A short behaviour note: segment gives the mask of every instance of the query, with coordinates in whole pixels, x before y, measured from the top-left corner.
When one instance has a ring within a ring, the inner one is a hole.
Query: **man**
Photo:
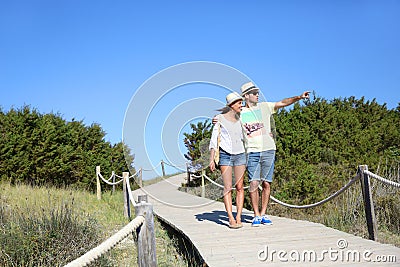
[[[274,167],[275,155],[276,147],[274,139],[271,133],[271,127],[270,120],[272,115],[279,109],[290,105],[300,100],[309,98],[309,91],[303,92],[300,96],[296,96],[284,99],[278,102],[259,102],[259,88],[255,86],[252,82],[247,82],[241,86],[242,97],[244,98],[246,105],[242,110],[241,115],[241,120],[247,134],[247,149],[248,157],[247,168],[250,184],[250,196],[251,202],[254,212],[254,217],[252,222],[252,226],[259,226],[262,224],[271,225],[272,221],[266,216],[266,211],[270,196],[270,186],[272,182]],[[261,182],[262,187],[261,198],[261,211],[259,205],[260,198],[258,188]]]

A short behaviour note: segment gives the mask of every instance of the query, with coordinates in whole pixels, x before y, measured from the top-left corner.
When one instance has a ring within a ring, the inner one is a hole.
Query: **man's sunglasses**
[[[259,91],[257,90],[253,90],[255,91],[251,91],[247,94],[258,95],[259,93]]]

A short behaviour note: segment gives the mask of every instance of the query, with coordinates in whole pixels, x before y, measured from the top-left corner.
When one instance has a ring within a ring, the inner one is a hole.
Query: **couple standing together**
[[[209,167],[213,172],[218,166],[221,170],[224,186],[224,192],[223,199],[229,220],[229,228],[242,228],[241,216],[244,200],[244,188],[243,181],[245,172],[247,168],[250,185],[249,189],[251,202],[254,213],[254,217],[252,221],[252,226],[259,226],[262,224],[271,225],[272,221],[267,217],[266,212],[270,196],[270,188],[273,176],[276,146],[271,131],[270,118],[279,109],[290,105],[302,99],[309,98],[309,91],[302,92],[302,95],[286,98],[278,102],[259,102],[259,88],[255,86],[251,81],[241,86],[241,95],[235,92],[231,93],[226,96],[226,106],[220,110],[221,114],[215,116],[213,120],[214,126],[210,143],[210,162]],[[235,187],[237,191],[236,198],[236,205],[237,213],[235,218],[232,212],[232,173],[234,173],[235,181]],[[216,149],[219,149],[219,161],[217,167],[214,159]],[[261,209],[259,209],[260,195],[258,189],[260,183],[262,187],[261,196]],[[245,106],[242,105],[244,100]]]

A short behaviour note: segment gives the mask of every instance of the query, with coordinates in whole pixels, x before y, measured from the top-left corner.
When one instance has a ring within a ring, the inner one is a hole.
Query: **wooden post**
[[[157,267],[156,253],[154,225],[153,208],[151,204],[144,201],[140,201],[135,207],[135,213],[137,217],[141,215],[145,217],[145,221],[137,230],[137,240],[138,262],[138,267]]]
[[[142,187],[143,181],[142,182],[143,177],[142,176],[143,168],[140,168],[139,173],[139,178],[138,176],[139,180],[138,183],[140,187]]]
[[[123,189],[124,207],[124,217],[129,218],[131,217],[130,207],[130,203],[129,194],[127,188],[127,184],[129,173],[127,172],[123,172]]]
[[[186,163],[187,171],[187,185],[190,186],[190,176],[189,165],[190,164]]]
[[[138,202],[136,203],[147,203],[148,201],[148,196],[146,195],[139,195],[138,198]]]
[[[368,166],[366,165],[360,165],[358,171],[361,176],[360,178],[362,189],[366,219],[368,230],[369,235],[369,239],[377,241],[377,228],[373,202],[370,185],[370,179],[369,175],[368,175],[363,172],[368,170]]]
[[[112,189],[112,194],[116,193],[115,192],[115,173],[116,172],[112,171],[112,184],[113,182]]]
[[[96,166],[96,175],[97,191],[97,199],[100,200],[101,200],[101,187],[99,175],[100,175],[100,166]]]
[[[204,182],[205,176],[205,171],[206,170],[202,169],[201,174],[201,180],[202,178],[201,185],[201,197],[203,197],[204,199],[205,195],[205,180]]]
[[[164,161],[162,160],[161,160],[162,174],[164,178],[166,176],[165,171]]]

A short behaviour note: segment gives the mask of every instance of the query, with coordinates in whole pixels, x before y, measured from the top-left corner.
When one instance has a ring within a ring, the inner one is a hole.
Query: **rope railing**
[[[356,175],[354,178],[349,181],[346,185],[339,190],[328,197],[318,202],[312,204],[304,205],[295,205],[287,203],[284,202],[279,200],[272,196],[270,196],[271,200],[281,205],[286,207],[299,209],[312,208],[323,204],[329,201],[338,196],[342,193],[348,188],[356,181],[360,178]],[[206,175],[203,176],[208,180],[208,181],[217,186],[221,188],[224,188],[224,186],[217,183],[211,179]],[[249,189],[249,185],[243,188],[245,189]],[[231,190],[235,190],[234,186]],[[202,177],[201,175],[196,178],[198,178]],[[260,190],[261,189],[263,187],[259,186]]]
[[[153,171],[159,167],[159,165],[160,167],[163,161],[160,161],[157,165],[150,169],[143,169],[142,167],[142,171]]]
[[[275,198],[274,196],[270,196],[271,200],[281,205],[289,208],[302,209],[312,208],[326,203],[340,195],[353,185],[358,180],[360,180],[362,185],[365,209],[367,221],[368,231],[371,239],[376,241],[376,225],[373,204],[371,198],[371,191],[369,183],[369,177],[373,178],[384,184],[398,188],[400,188],[400,184],[397,182],[391,181],[369,171],[366,165],[361,165],[356,175],[341,188],[339,190],[320,201],[311,204],[301,205],[290,204]],[[119,184],[122,180],[124,183],[124,196],[126,208],[128,211],[128,217],[130,217],[130,203],[137,209],[139,205],[135,201],[130,183],[130,179],[136,177],[141,176],[142,172],[149,170],[144,169],[140,169],[134,174],[128,177],[128,173],[123,173],[123,176],[118,176],[113,172],[112,177],[106,181],[99,171],[98,173],[98,177],[105,182],[112,185],[109,181],[113,177],[123,178],[114,184]],[[194,178],[202,178],[202,196],[205,197],[205,185],[204,180],[206,180],[210,183],[221,188],[224,188],[224,186],[216,182],[205,174],[205,169],[201,169],[201,176],[189,171],[189,169],[187,165],[188,177],[192,176]],[[161,161],[157,166],[152,169],[153,170],[161,165],[163,171],[163,175],[165,175],[164,168],[164,164],[171,165],[161,160]],[[111,248],[102,247],[102,250],[106,251]],[[245,189],[249,189],[249,185],[243,188]],[[190,182],[190,178],[188,178],[188,182]],[[262,186],[258,187],[262,190]],[[232,188],[234,191],[236,188]],[[85,266],[84,264],[79,266]]]
[[[97,197],[100,201],[101,197],[101,185],[100,181],[102,181],[108,185],[112,186],[112,192],[116,191],[115,190],[115,185],[117,185],[124,181],[124,177],[122,176],[116,175],[114,171],[112,171],[112,174],[110,178],[109,179],[105,179],[101,173],[100,170],[100,166],[96,166],[96,173],[97,193]],[[142,179],[141,174],[142,170],[140,169],[139,169],[132,175],[128,177],[132,178],[138,176],[138,182],[139,186],[142,186]],[[117,181],[110,182],[111,179],[115,180],[115,176],[116,177],[120,179]],[[140,177],[139,175],[140,173]]]
[[[123,174],[124,178],[124,207],[126,204],[127,213],[130,218],[130,203],[132,203],[135,209],[136,216],[143,215],[145,218],[146,224],[146,228],[141,230],[137,233],[138,261],[139,267],[156,267],[157,263],[156,258],[156,253],[155,234],[153,212],[153,208],[151,204],[147,202],[147,195],[138,195],[138,201],[136,202],[133,196],[133,193],[131,189],[130,180],[134,176],[128,176],[126,172]]]
[[[382,177],[367,170],[365,170],[364,173],[377,180],[385,184],[393,187],[400,188],[400,183],[399,183],[392,181],[389,180]]]
[[[124,239],[130,234],[136,231],[145,221],[145,216],[139,215],[133,220],[116,233],[98,246],[92,249],[80,257],[69,263],[64,267],[77,267],[86,266],[107,252],[114,247]]]
[[[139,169],[139,170],[135,172],[135,173],[128,177],[131,178],[132,178],[136,176],[140,173],[141,169]],[[123,176],[118,176],[120,175],[115,174],[116,177],[122,179],[123,179]]]
[[[306,205],[295,205],[284,202],[279,200],[272,196],[269,197],[273,200],[273,201],[286,207],[293,208],[301,209],[304,208],[310,208],[318,206],[323,204],[333,199],[341,194],[355,182],[359,179],[359,178],[358,174],[357,176],[353,177],[348,183],[336,192],[324,199],[318,202]],[[387,185],[395,187],[400,188],[400,183],[397,183],[384,178],[373,173],[367,170],[363,173],[367,174],[373,178]],[[201,175],[195,175],[194,173],[190,173],[191,177],[198,178],[205,178],[211,183],[221,188],[224,188],[224,186],[216,182],[209,177],[208,177],[203,171]],[[245,189],[249,189],[249,185],[243,188]],[[237,189],[234,187],[230,189],[232,190]],[[261,185],[258,189],[262,189]]]
[[[304,205],[295,205],[286,203],[275,198],[276,197],[270,196],[270,197],[273,201],[281,205],[286,207],[300,209],[311,208],[316,207],[325,203],[333,199],[338,196],[346,190],[356,181],[360,178],[359,176],[355,176],[344,186],[339,190],[333,194],[326,198],[318,202],[312,204]]]
[[[130,186],[129,177],[127,177],[126,186],[127,190],[130,203],[132,203],[135,207],[136,203],[136,202],[133,196],[133,194]]]
[[[114,176],[115,178],[115,174],[113,171],[109,179],[106,180],[104,177],[103,180],[110,181]]]
[[[99,177],[103,180],[102,181],[109,185],[116,185],[122,182],[124,180],[122,179],[118,180],[120,181],[112,182],[110,182],[108,181],[114,177],[116,177],[115,173],[114,176],[112,175],[109,180],[104,179],[104,177],[100,174],[102,173],[98,173]]]
[[[193,177],[199,178],[204,176],[204,178],[205,178],[210,182],[215,185],[221,188],[224,188],[224,186],[220,184],[217,183],[211,179],[211,178],[204,174],[205,175],[201,175],[197,177],[195,176]],[[249,188],[249,186],[247,186],[243,188],[245,189],[245,190]],[[236,188],[234,187],[232,187],[231,190],[236,190]]]
[[[173,168],[180,170],[184,167],[187,169],[188,167],[188,163],[186,163],[183,165],[178,165],[172,164],[163,160],[161,160],[157,165],[149,169],[145,169],[141,168],[142,171],[146,171],[147,172],[151,171],[155,171],[157,168],[161,166],[162,174],[162,176],[166,176],[165,167],[165,165],[167,165]]]
[[[391,181],[369,171],[367,165],[360,165],[359,168],[360,177],[361,177],[360,181],[361,181],[365,212],[368,231],[369,239],[373,240],[377,240],[377,228],[378,230],[375,214],[374,204],[372,199],[372,195],[370,183],[370,178],[373,178],[386,185],[392,186],[393,187],[400,188],[400,184],[396,182]]]
[[[391,186],[396,188],[400,188],[400,183],[384,178],[378,175],[368,171],[368,166],[364,165],[360,165],[357,172],[357,175],[350,180],[347,184],[337,191],[324,199],[315,203],[304,205],[296,205],[287,203],[270,196],[270,199],[279,204],[288,208],[303,209],[316,207],[323,204],[328,202],[341,194],[345,191],[351,186],[358,180],[360,180],[362,188],[367,224],[369,234],[369,238],[373,240],[377,240],[377,229],[371,190],[370,183],[370,177],[371,177],[386,185]],[[188,167],[188,181],[190,184],[190,176],[197,178],[202,178],[202,197],[206,196],[205,195],[205,186],[204,179],[208,180],[211,184],[215,185],[221,188],[224,188],[224,186],[216,182],[206,175],[204,171],[208,167],[200,169],[202,175],[196,175],[192,172],[190,172]],[[248,190],[249,186],[243,188]],[[230,189],[235,191],[235,188]],[[261,186],[258,188],[262,190]]]
[[[175,165],[168,162],[164,162],[163,160],[163,163],[169,166],[177,169],[185,167],[186,169],[187,165],[188,164],[179,165]]]
[[[156,261],[155,238],[153,212],[152,205],[147,202],[147,196],[138,196],[140,201],[136,202],[133,196],[129,179],[134,177],[141,173],[140,169],[134,174],[129,177],[128,172],[124,172],[121,180],[114,184],[120,183],[123,180],[124,208],[124,214],[130,218],[130,206],[129,204],[132,203],[135,209],[136,217],[115,234],[99,245],[78,258],[64,266],[67,267],[75,267],[86,266],[114,247],[129,235],[136,231],[137,239],[136,238],[137,243],[138,263],[139,267],[151,266],[152,267],[157,265]],[[108,181],[117,175],[113,172],[111,178],[107,180],[100,174],[100,166],[96,166],[96,175],[99,185],[99,178],[108,184],[112,184]],[[127,213],[126,209],[129,210]]]

